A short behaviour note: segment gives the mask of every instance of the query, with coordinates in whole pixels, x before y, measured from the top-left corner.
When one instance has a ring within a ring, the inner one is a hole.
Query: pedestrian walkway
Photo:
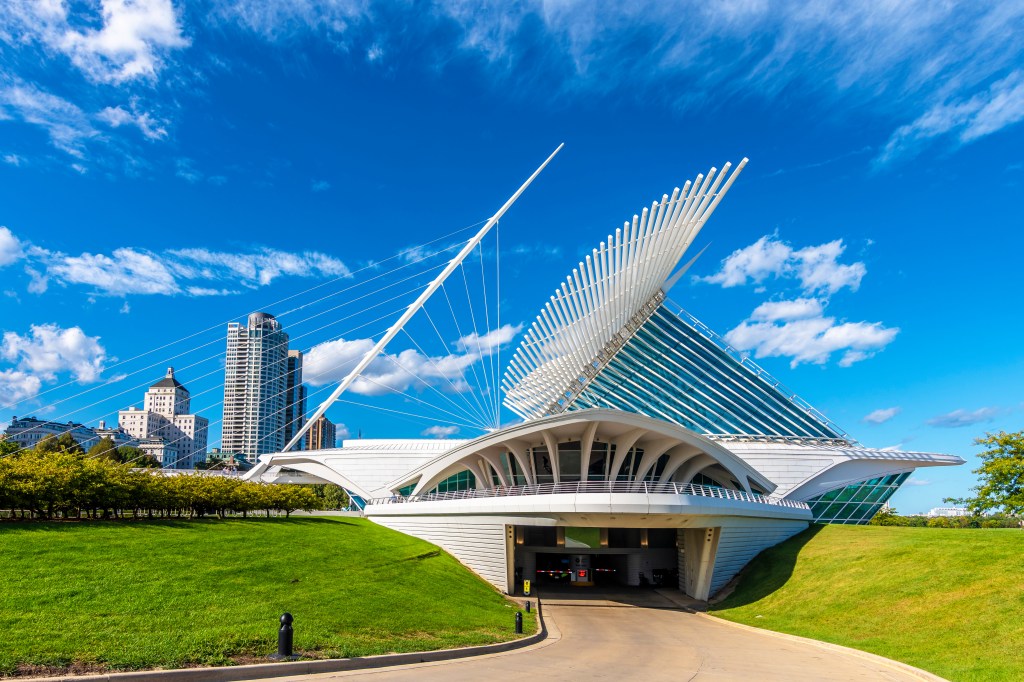
[[[588,592],[555,594],[544,598],[544,614],[552,636],[546,641],[526,649],[469,659],[388,668],[281,678],[277,681],[309,682],[345,679],[432,682],[539,680],[660,680],[704,682],[748,681],[904,681],[928,679],[882,659],[871,659],[780,637],[768,632],[740,628],[681,608],[680,604],[652,590],[611,593]]]

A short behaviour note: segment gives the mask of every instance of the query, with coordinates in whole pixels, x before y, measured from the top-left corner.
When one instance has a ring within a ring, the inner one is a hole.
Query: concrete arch
[[[485,468],[492,467],[503,484],[510,484],[500,463],[500,452],[508,452],[526,476],[528,484],[536,484],[537,477],[530,448],[545,447],[551,459],[554,483],[560,482],[559,441],[580,441],[581,476],[585,476],[591,461],[594,442],[608,442],[616,447],[606,480],[616,480],[631,449],[641,447],[644,451],[634,482],[641,481],[663,454],[669,454],[669,462],[661,476],[662,481],[669,481],[675,473],[677,481],[692,468],[696,467],[687,480],[701,469],[714,465],[721,467],[748,492],[752,483],[769,492],[775,487],[770,481],[724,447],[679,425],[636,414],[604,409],[594,409],[564,413],[516,425],[465,443],[437,457],[389,484],[389,490],[394,491],[415,483],[413,495],[426,493],[462,468],[473,471],[478,480],[478,487],[491,488],[494,484]],[[683,474],[677,472],[685,466]]]

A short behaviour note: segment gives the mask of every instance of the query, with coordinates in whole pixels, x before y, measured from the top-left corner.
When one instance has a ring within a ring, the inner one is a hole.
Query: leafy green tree
[[[0,440],[0,458],[1,458],[16,454],[21,449],[17,442],[4,439],[6,440]]]
[[[1000,510],[1009,515],[1018,516],[1024,514],[1024,431],[1007,433],[1002,431],[995,434],[988,434],[983,438],[976,439],[974,443],[989,448],[979,455],[982,465],[973,472],[979,476],[980,482],[973,490],[976,495],[966,498],[946,498],[946,502],[965,505],[973,514],[980,515]]]
[[[75,455],[84,455],[85,452],[81,445],[74,439],[70,432],[63,432],[57,440],[57,445],[60,450],[67,453]]]
[[[128,464],[132,467],[139,468],[161,468],[160,462],[153,456],[147,453],[138,447],[125,445],[117,448],[117,461]]]
[[[86,454],[90,459],[104,459],[112,461],[119,461],[118,456],[118,448],[112,439],[104,437],[91,447]]]
[[[350,502],[349,498],[344,489],[339,486],[331,484],[313,484],[308,486],[320,501],[323,509],[337,510],[347,508]]]
[[[42,438],[33,448],[36,453],[43,454],[59,452],[62,449],[59,444],[57,436],[51,434]]]

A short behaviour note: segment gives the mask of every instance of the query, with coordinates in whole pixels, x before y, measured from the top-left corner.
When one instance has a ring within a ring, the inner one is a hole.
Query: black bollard
[[[528,599],[525,603],[525,611],[528,613],[532,612],[531,611],[531,603]]]
[[[515,634],[523,634],[523,621],[522,612],[517,611],[515,615]]]
[[[280,618],[281,626],[278,633],[278,649],[276,657],[284,659],[293,658],[293,637],[294,633],[292,625],[293,621],[293,617],[290,613],[286,612]]]

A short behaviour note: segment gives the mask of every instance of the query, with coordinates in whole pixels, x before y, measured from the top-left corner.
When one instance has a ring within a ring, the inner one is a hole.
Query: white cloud
[[[960,143],[967,143],[993,133],[1024,120],[1024,71],[1017,70],[1005,78],[995,82],[986,90],[964,99],[952,99],[935,104],[911,123],[899,127],[892,135],[875,161],[878,166],[902,156],[907,157],[914,155],[926,141],[947,134],[956,134]]]
[[[162,139],[167,136],[167,131],[163,124],[155,119],[148,113],[138,111],[138,100],[133,98],[130,111],[120,106],[116,107],[106,107],[97,114],[98,119],[114,128],[124,125],[136,126],[146,138],[152,140]]]
[[[119,310],[119,314],[130,314],[131,308],[129,303],[126,299]]]
[[[858,289],[861,281],[866,273],[866,267],[861,261],[848,264],[839,264],[838,259],[846,249],[841,239],[817,246],[806,247],[793,252],[792,260],[802,287],[806,292],[822,292],[828,295],[847,287],[854,291]]]
[[[912,122],[892,135],[915,144],[948,133],[967,142],[1021,120],[1019,74],[1022,41],[1020,27],[1024,2],[935,2],[928,0],[894,2],[808,3],[802,0],[734,0],[681,7],[680,3],[648,0],[625,3],[595,3],[584,0],[526,0],[514,3],[470,3],[463,0],[441,0],[404,6],[404,23],[370,0],[213,0],[193,6],[166,0],[100,0],[71,4],[56,0],[6,0],[0,4],[0,40],[14,50],[33,50],[24,59],[37,63],[63,55],[95,83],[153,82],[189,43],[182,15],[221,34],[240,28],[282,45],[297,45],[296,37],[310,36],[336,50],[373,63],[385,56],[416,48],[426,71],[442,71],[450,64],[466,64],[465,55],[487,69],[487,80],[504,93],[537,92],[538,77],[544,79],[543,100],[622,90],[632,97],[665,101],[674,108],[698,110],[743,97],[771,101],[799,96],[827,107],[869,112],[876,121]],[[952,116],[952,126],[940,122]]]
[[[927,479],[921,479],[912,477],[905,481],[903,485],[912,487],[925,486],[930,485],[931,481]]]
[[[518,244],[511,249],[510,253],[519,256],[553,258],[559,258],[562,254],[562,250],[560,246],[548,244],[544,244],[537,242],[529,244]]]
[[[342,261],[324,253],[312,251],[296,253],[261,247],[251,252],[232,253],[212,251],[205,249],[185,249],[156,252],[128,247],[119,248],[108,254],[84,253],[76,256],[46,250],[19,240],[6,228],[0,227],[0,267],[20,253],[28,262],[24,270],[31,279],[27,289],[33,293],[45,293],[51,278],[65,284],[90,286],[96,294],[120,296],[133,295],[172,295],[211,296],[237,293],[238,284],[252,288],[268,285],[282,276],[330,278],[350,276],[350,271]]]
[[[336,438],[342,440],[347,439],[351,437],[351,433],[347,426],[343,423],[338,423],[335,425],[336,431]]]
[[[889,421],[899,414],[901,411],[901,407],[891,407],[874,410],[863,418],[864,422],[872,424],[881,424]]]
[[[957,428],[990,421],[1000,414],[1001,410],[996,407],[984,407],[971,411],[959,409],[953,411],[927,420],[927,424],[932,426],[944,428]]]
[[[19,44],[34,43],[40,45],[49,53],[65,55],[88,79],[96,82],[117,84],[139,79],[154,79],[172,51],[186,47],[190,43],[183,35],[177,14],[171,0],[100,0],[98,13],[95,3],[77,4],[71,14],[67,4],[59,0],[7,0],[5,8],[0,15],[12,36],[17,35]]]
[[[481,356],[487,356],[506,346],[521,332],[523,324],[516,325],[506,324],[497,329],[492,330],[482,335],[473,332],[457,340],[455,345],[458,350],[464,352],[471,352]]]
[[[846,248],[841,239],[819,245],[796,249],[772,235],[765,235],[749,246],[737,250],[724,259],[718,272],[698,280],[721,285],[727,288],[753,283],[761,284],[770,277],[779,278],[796,278],[805,293],[820,293],[830,295],[844,288],[856,291],[866,273],[866,266],[861,262],[843,264],[838,262]]]
[[[440,356],[426,356],[412,349],[377,357],[351,386],[352,392],[364,395],[380,395],[392,392],[420,391],[425,388],[424,383],[446,390],[465,391],[471,389],[465,375],[473,364],[511,341],[523,329],[521,325],[506,325],[481,335],[472,333],[457,340],[454,345],[461,352]],[[304,380],[314,386],[339,382],[352,370],[360,359],[374,347],[373,339],[340,339],[319,344],[311,349],[304,357]]]
[[[193,160],[186,158],[178,158],[175,163],[176,170],[175,175],[193,184],[203,179],[203,173],[196,169]]]
[[[706,282],[720,284],[726,288],[744,285],[751,281],[759,284],[770,276],[780,276],[786,269],[793,250],[788,245],[776,240],[771,235],[765,235],[753,244],[735,251],[723,261],[719,272],[701,279]]]
[[[441,439],[450,437],[459,433],[459,427],[455,426],[451,426],[433,425],[421,432],[421,435]]]
[[[189,249],[170,250],[164,253],[174,258],[172,267],[182,274],[193,276],[197,273],[208,279],[227,278],[240,278],[252,284],[267,285],[280,276],[336,276],[347,277],[351,273],[342,261],[320,252],[309,251],[301,253],[292,253],[264,247],[253,253],[238,253],[220,252],[197,248]]]
[[[330,189],[331,185],[330,183],[324,180],[320,180],[318,181],[314,181],[311,185],[311,190],[314,192],[322,192]]]
[[[48,278],[46,275],[31,267],[25,267],[25,273],[29,276],[30,280],[27,289],[30,293],[39,294],[45,293],[48,288]]]
[[[3,161],[9,165],[18,166],[25,162],[24,158],[16,154],[10,153],[12,154],[5,154],[3,157]],[[2,120],[1,116],[0,120]]]
[[[110,255],[85,253],[80,256],[57,256],[48,269],[49,274],[67,283],[88,285],[105,294],[121,296],[129,294],[175,294],[181,291],[176,279],[163,260],[153,254],[128,248],[119,248]]]
[[[299,32],[313,30],[334,37],[345,33],[351,25],[364,19],[369,11],[369,0],[335,0],[331,2],[294,2],[290,0],[263,0],[259,3],[248,0],[220,0],[213,5],[214,18],[226,24],[237,24],[270,40],[287,39]]]
[[[215,288],[192,286],[185,287],[185,291],[188,295],[197,297],[210,296],[219,296],[236,294],[240,291],[224,288]]]
[[[350,391],[363,395],[381,395],[393,392],[404,392],[412,389],[419,390],[424,387],[422,382],[460,391],[468,390],[469,386],[465,379],[465,371],[480,358],[474,354],[437,356],[427,357],[415,350],[407,349],[399,353],[376,357],[351,386]],[[339,340],[324,342],[312,348],[304,357],[304,380],[314,386],[340,382],[355,366],[362,357],[373,348],[375,342],[371,339]]]
[[[6,226],[0,226],[0,268],[7,266],[21,259],[24,255],[21,243]]]
[[[820,301],[817,314],[809,315],[812,306],[798,300],[767,303],[758,307],[750,318],[728,332],[724,337],[729,344],[741,351],[753,353],[756,358],[773,357],[790,357],[792,368],[802,363],[826,364],[834,353],[843,353],[838,363],[843,368],[872,356],[886,347],[899,332],[899,328],[886,328],[881,323],[857,322],[837,322],[834,317],[825,317]]]
[[[17,370],[31,374],[45,381],[54,381],[59,373],[70,372],[78,382],[89,383],[99,380],[106,358],[106,353],[98,337],[88,337],[80,327],[63,328],[55,324],[31,325],[29,334],[23,336],[13,332],[4,332],[0,353],[0,358],[15,365]]]
[[[800,298],[793,300],[770,301],[760,304],[752,313],[749,319],[757,321],[774,322],[774,321],[803,319],[822,316],[823,310],[823,303],[817,299]]]
[[[938,106],[956,106],[991,88],[994,92],[973,104],[962,138],[968,140],[1019,120],[1018,107],[1010,85],[992,86],[991,82],[1018,67],[1023,44],[1018,27],[1024,12],[1021,2],[939,3],[922,0],[897,2],[809,3],[798,0],[733,0],[682,9],[678,3],[649,0],[626,3],[595,3],[584,0],[534,0],[496,5],[443,0],[414,6],[410,22],[433,35],[452,35],[452,44],[435,46],[439,64],[452,61],[453,53],[462,52],[482,58],[491,81],[504,91],[535,89],[537,71],[545,73],[545,96],[548,100],[579,92],[607,92],[626,87],[639,95],[654,92],[678,107],[706,108],[708,104],[743,97],[777,98],[798,91],[815,100],[839,100],[850,106],[892,116],[924,117]],[[407,31],[398,31],[366,0],[315,2],[219,0],[211,13],[224,24],[238,24],[272,41],[284,41],[301,32],[314,32],[344,50],[357,51],[371,61],[408,43]],[[373,37],[373,43],[359,43],[366,34]]]
[[[0,406],[9,407],[14,407],[22,401],[35,397],[41,388],[42,383],[39,377],[29,373],[10,369],[0,370]]]
[[[98,135],[89,118],[80,108],[71,102],[40,89],[34,85],[21,83],[4,83],[0,80],[0,120],[5,116],[19,119],[23,122],[38,126],[45,130],[52,145],[76,158],[85,158],[85,142]]]

